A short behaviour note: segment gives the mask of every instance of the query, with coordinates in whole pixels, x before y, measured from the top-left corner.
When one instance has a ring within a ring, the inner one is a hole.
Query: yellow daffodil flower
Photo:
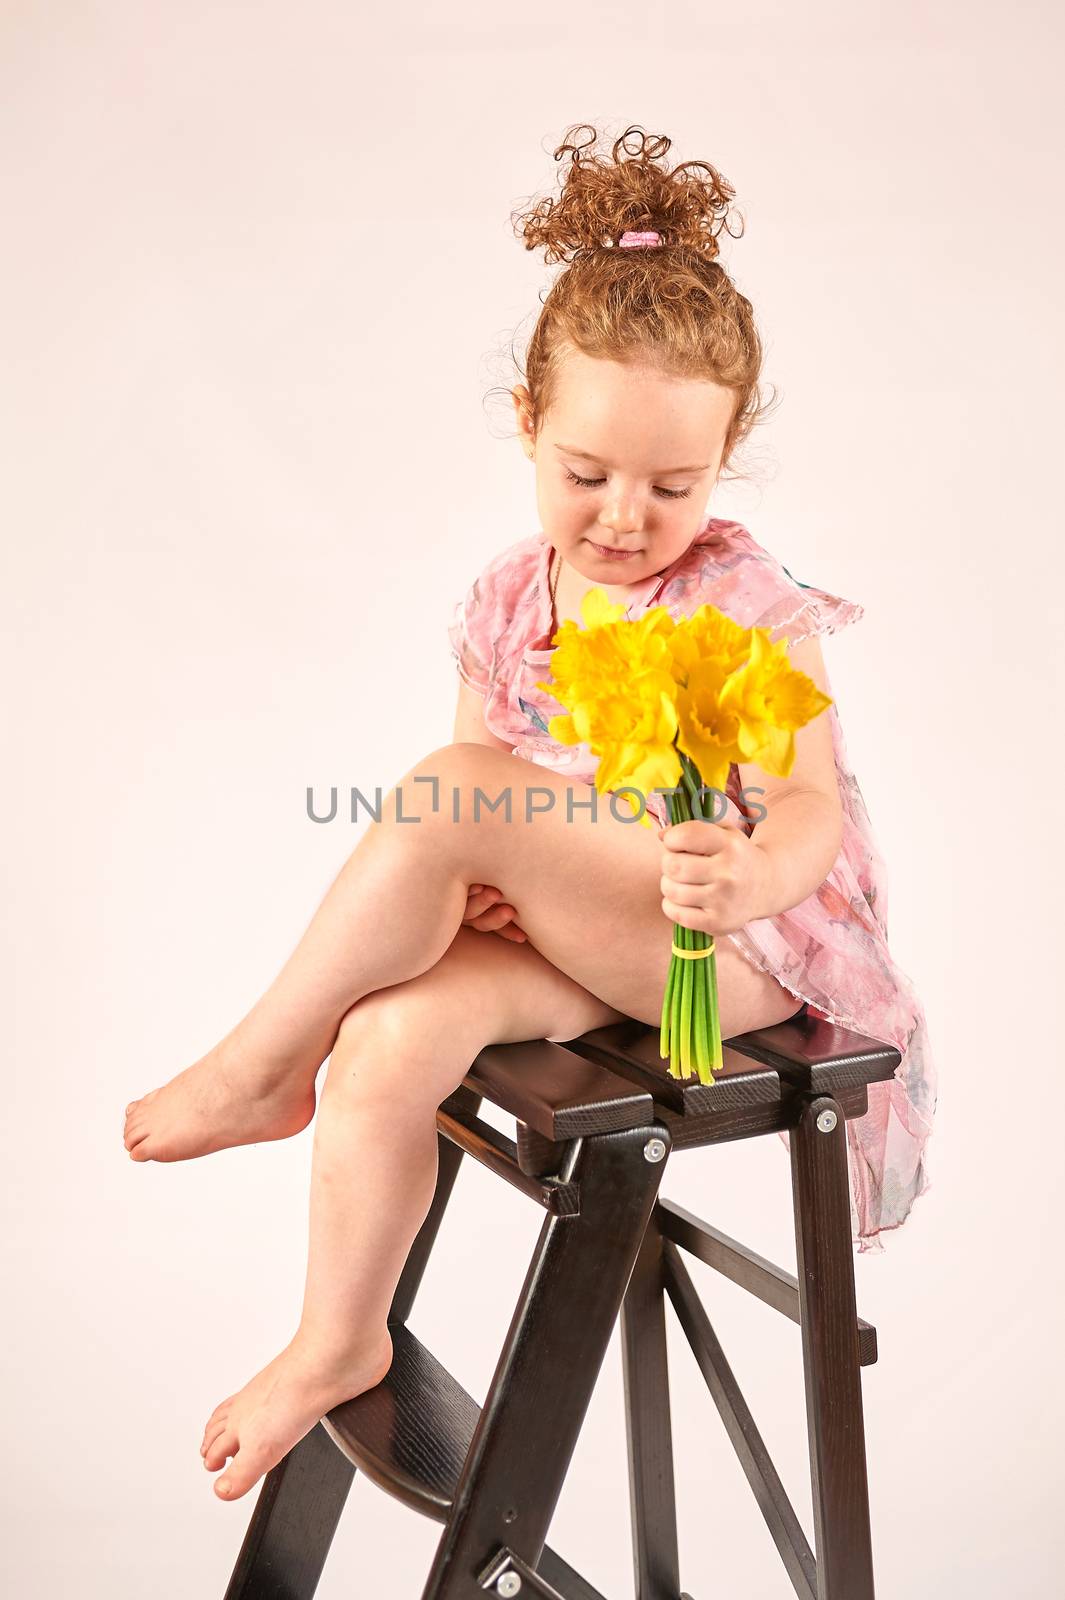
[[[773,775],[788,776],[795,761],[794,733],[833,702],[809,677],[789,665],[786,640],[773,644],[767,629],[742,627],[709,603],[677,622],[662,605],[631,621],[600,587],[587,591],[581,605],[582,627],[567,619],[553,636],[552,681],[536,684],[568,709],[548,721],[550,735],[564,745],[585,742],[599,758],[595,781],[598,792],[635,788],[646,800],[653,789],[676,789],[668,810],[672,821],[690,820],[699,783],[725,792],[731,765],[751,761]],[[713,936],[674,925],[674,948],[663,1004],[660,1049],[672,1075],[712,1083],[722,1060]],[[647,810],[638,820],[652,827]]]

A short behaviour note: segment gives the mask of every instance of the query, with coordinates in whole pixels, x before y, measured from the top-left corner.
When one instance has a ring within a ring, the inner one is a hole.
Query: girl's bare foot
[[[286,1138],[304,1129],[313,1118],[316,1102],[314,1079],[305,1071],[265,1070],[260,1063],[250,1067],[242,1059],[238,1042],[230,1035],[200,1060],[126,1108],[124,1143],[133,1160],[175,1161],[200,1156],[237,1145]]]
[[[388,1330],[366,1346],[344,1351],[324,1349],[298,1334],[284,1350],[237,1393],[223,1401],[209,1417],[200,1449],[206,1468],[215,1473],[232,1457],[229,1467],[214,1483],[215,1494],[228,1501],[240,1498],[293,1448],[321,1418],[342,1402],[378,1385],[387,1374],[394,1355]]]

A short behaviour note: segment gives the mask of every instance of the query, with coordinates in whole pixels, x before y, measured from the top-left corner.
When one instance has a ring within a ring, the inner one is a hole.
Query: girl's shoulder
[[[728,519],[708,518],[681,559],[663,573],[652,603],[663,604],[675,614],[687,615],[706,602],[715,606],[744,627],[758,626],[769,630],[775,639],[786,638],[791,644],[811,635],[835,632],[864,615],[864,605],[827,589],[797,580],[772,552],[758,542],[744,525]]]
[[[517,597],[527,590],[535,587],[547,550],[547,541],[544,535],[538,532],[515,541],[490,559],[470,586],[470,592],[476,591],[478,596]]]
[[[483,640],[490,638],[498,642],[504,634],[523,633],[541,614],[546,597],[550,547],[545,535],[540,532],[515,541],[491,558],[471,583],[464,598],[455,605],[455,612],[462,615],[467,627]]]

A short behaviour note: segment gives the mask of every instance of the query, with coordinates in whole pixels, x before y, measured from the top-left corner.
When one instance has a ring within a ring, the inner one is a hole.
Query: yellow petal
[[[611,602],[602,587],[596,587],[587,591],[582,599],[581,614],[585,627],[597,627],[623,618],[626,608],[623,604]]]

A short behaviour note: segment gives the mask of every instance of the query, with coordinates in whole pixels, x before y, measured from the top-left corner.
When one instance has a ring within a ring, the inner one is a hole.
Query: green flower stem
[[[709,1059],[707,1046],[708,1012],[708,994],[705,969],[707,961],[701,960],[690,964],[697,968],[693,1031],[696,1070],[701,1082],[707,1081],[704,1075],[709,1065]]]
[[[683,752],[679,752],[686,777],[688,781],[693,815],[703,820],[712,820],[713,807],[714,803],[712,797],[702,795],[703,781],[697,767]],[[708,805],[711,815],[707,814]]]
[[[720,1073],[723,1066],[722,1045],[716,967],[716,951],[705,962],[709,969],[708,978],[710,988],[709,1001],[709,1015],[711,1024],[709,1045],[710,1049],[710,1069],[712,1073]]]
[[[670,1023],[673,991],[677,978],[677,969],[679,964],[675,956],[671,956],[663,1002],[660,1029],[660,1056],[664,1058],[670,1054]]]
[[[682,768],[682,782],[686,792],[684,797],[688,804],[690,815],[705,820],[698,791],[701,785],[697,770],[686,755],[680,752]]]
[[[713,1081],[706,1076],[709,1054],[707,1046],[707,1016],[708,998],[706,960],[692,960],[685,963],[691,972],[692,1006],[691,1017],[686,1034],[689,1076],[693,1073],[703,1082]],[[686,807],[691,819],[705,820],[699,791],[701,779],[697,769],[684,752],[680,752],[682,777],[685,793]],[[696,951],[706,948],[707,936],[696,930],[689,929],[685,947]]]
[[[682,997],[680,1023],[681,1045],[681,1059],[685,1077],[691,1075],[693,1068],[691,1057],[692,1011],[694,969],[696,962],[681,958],[684,970],[684,985]],[[692,930],[682,926],[680,930],[680,942],[683,948],[692,949]]]
[[[686,1073],[686,1040],[683,1023],[685,1000],[689,978],[686,968],[691,964],[680,957],[673,956],[673,962],[678,966],[678,977],[674,989],[671,1022],[671,1057],[670,1072],[677,1077],[684,1077]],[[687,820],[685,798],[682,793],[676,797],[677,807],[677,821]],[[684,936],[686,931],[681,925],[673,924],[673,940],[684,949]]]
[[[693,960],[673,955],[669,967],[660,1028],[660,1056],[669,1058],[669,1072],[676,1077],[698,1076],[700,1082],[711,1083],[723,1066],[715,949],[705,959]],[[703,782],[695,764],[676,746],[681,766],[681,779],[677,793],[666,795],[670,825],[697,818],[707,821],[699,792]],[[684,950],[705,950],[712,943],[710,934],[673,924],[673,941]]]
[[[680,1017],[684,979],[683,969],[685,964],[682,959],[673,955],[672,960],[678,968],[677,980],[674,985],[671,1000],[670,1035],[670,1073],[677,1078],[683,1075],[680,1057]]]

